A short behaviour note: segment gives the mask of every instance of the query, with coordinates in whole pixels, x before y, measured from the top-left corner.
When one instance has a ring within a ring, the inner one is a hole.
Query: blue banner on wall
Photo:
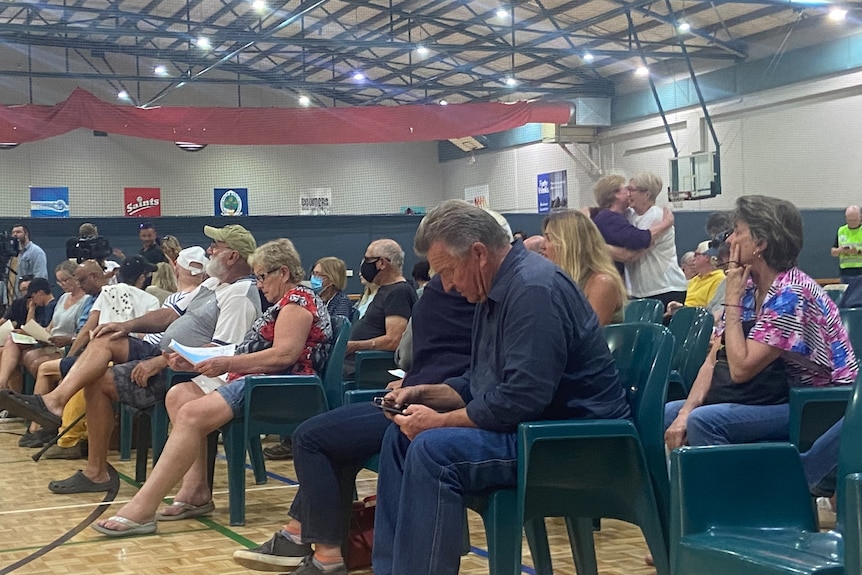
[[[248,216],[248,192],[247,188],[214,188],[214,214],[217,216]]]
[[[538,213],[547,213],[556,208],[566,208],[568,204],[567,175],[566,170],[542,174],[537,175],[537,195]]]
[[[30,203],[31,217],[36,218],[69,218],[69,187],[30,187]]]

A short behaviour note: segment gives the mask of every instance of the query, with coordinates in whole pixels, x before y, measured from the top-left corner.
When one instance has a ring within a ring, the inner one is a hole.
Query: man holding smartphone
[[[845,214],[845,220],[846,224],[838,228],[835,243],[831,250],[831,256],[839,258],[840,283],[848,284],[856,277],[862,274],[862,210],[857,204],[846,207]]]
[[[420,385],[390,391],[385,398],[396,408],[404,406],[404,415],[387,414],[397,426],[387,428],[381,451],[373,555],[374,575],[421,573],[456,575],[459,568],[464,499],[469,494],[516,485],[517,464],[516,433],[518,423],[538,420],[628,418],[632,414],[595,313],[572,279],[550,261],[525,249],[520,241],[511,245],[492,215],[462,200],[448,200],[426,215],[417,232],[413,247],[441,277],[444,289],[453,288],[477,305],[473,324],[470,369],[437,385]]]

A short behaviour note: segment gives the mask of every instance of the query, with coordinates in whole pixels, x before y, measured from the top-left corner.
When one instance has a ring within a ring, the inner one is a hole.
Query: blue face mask
[[[321,277],[312,275],[310,281],[311,288],[316,294],[320,294],[323,290],[323,280]]]

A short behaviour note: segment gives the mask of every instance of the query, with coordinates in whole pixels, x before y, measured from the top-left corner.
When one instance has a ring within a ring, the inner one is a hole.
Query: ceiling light
[[[594,56],[589,52],[587,52],[583,54],[583,60],[586,62],[591,62],[594,60]]]
[[[513,77],[510,76],[505,79],[505,82],[507,86],[513,87],[518,85],[518,81]]]
[[[429,49],[421,45],[419,46],[418,46],[416,50],[417,52],[420,56],[424,56],[428,54],[429,53]]]
[[[128,100],[131,98],[126,90],[122,90],[118,92],[117,97],[118,99],[123,100]]]
[[[496,11],[496,17],[502,20],[507,20],[509,17],[509,11],[505,9],[501,8]]]
[[[444,99],[442,99],[438,102],[440,106],[446,106],[448,105],[448,101]]]
[[[167,76],[168,74],[167,67],[163,65],[157,65],[154,69],[154,73],[158,76]]]
[[[691,27],[689,23],[685,21],[680,21],[678,24],[678,28],[677,28],[680,33],[688,33],[691,29]]]
[[[361,72],[356,71],[352,77],[353,80],[357,82],[361,82],[365,80],[366,76]]]
[[[206,144],[200,144],[189,142],[175,142],[175,145],[184,151],[191,152],[199,152],[207,146]]]
[[[259,12],[263,12],[267,9],[267,5],[265,1],[263,0],[254,0],[252,3],[252,7],[255,11]]]
[[[211,44],[208,38],[201,36],[200,35],[195,42],[198,48],[205,50],[209,50],[211,48]]]
[[[829,19],[836,22],[844,21],[847,15],[847,10],[845,9],[834,7],[836,8],[832,8],[828,14]]]
[[[309,106],[311,102],[309,97],[307,96],[303,95],[298,98],[298,103],[302,106]]]
[[[640,66],[636,69],[635,74],[638,76],[644,77],[649,75],[649,69],[645,66]]]

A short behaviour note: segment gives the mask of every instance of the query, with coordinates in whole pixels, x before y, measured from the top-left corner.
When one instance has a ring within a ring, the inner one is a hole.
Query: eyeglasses
[[[275,272],[281,270],[281,268],[276,268],[255,276],[256,281],[260,283],[263,283],[266,279],[268,277]]]
[[[387,258],[382,256],[372,256],[370,257],[363,257],[362,262],[363,263],[375,263],[378,261],[382,259],[388,262],[391,261]]]
[[[638,192],[645,193],[649,191],[646,189],[633,186],[628,186],[627,188],[629,192]]]

